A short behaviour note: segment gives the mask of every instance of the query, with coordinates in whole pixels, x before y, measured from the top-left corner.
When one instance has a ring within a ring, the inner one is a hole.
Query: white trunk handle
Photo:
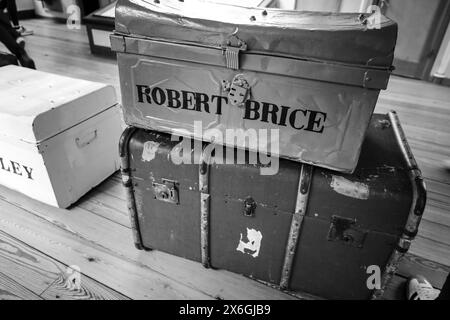
[[[98,134],[97,135],[97,130],[94,130],[94,131],[85,135],[81,137],[77,137],[75,140],[76,143],[79,148],[82,148],[88,145],[97,138]]]

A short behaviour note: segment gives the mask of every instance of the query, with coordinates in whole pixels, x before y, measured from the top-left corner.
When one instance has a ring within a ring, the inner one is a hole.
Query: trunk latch
[[[236,35],[231,35],[224,46],[223,47],[226,63],[226,67],[231,69],[238,70],[239,68],[239,55],[240,51],[245,51],[247,48],[247,44],[243,41],[239,39]]]
[[[170,180],[166,179],[162,179],[162,183],[158,183],[154,182],[152,184],[154,194],[156,199],[162,201],[171,203],[175,204],[179,204],[179,200],[178,183],[175,181]]]
[[[327,239],[330,241],[338,241],[344,244],[355,247],[362,248],[367,232],[356,228],[355,225],[357,220],[333,215]]]

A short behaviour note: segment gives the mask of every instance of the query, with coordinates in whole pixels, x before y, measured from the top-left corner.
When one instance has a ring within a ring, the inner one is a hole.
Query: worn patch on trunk
[[[236,250],[246,254],[248,254],[255,258],[258,257],[261,245],[262,237],[263,237],[261,232],[254,229],[251,229],[247,228],[247,233],[246,237],[248,241],[244,241],[242,233],[240,235],[240,240],[238,246]]]
[[[147,162],[152,161],[155,157],[157,151],[159,147],[159,143],[152,141],[148,141],[144,143],[144,145],[142,155],[142,160],[143,162]]]
[[[344,178],[341,176],[337,176],[333,175],[332,180],[330,185],[333,190],[338,193],[346,196],[363,200],[367,200],[369,197],[369,188],[366,184],[359,182],[354,182]]]

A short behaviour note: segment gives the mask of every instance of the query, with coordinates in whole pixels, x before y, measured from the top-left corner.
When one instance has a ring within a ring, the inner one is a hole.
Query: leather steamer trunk
[[[363,299],[380,297],[396,270],[398,264],[417,232],[426,199],[425,185],[407,142],[396,114],[392,112],[387,115],[374,114],[369,127],[357,168],[352,175],[281,159],[278,173],[274,175],[260,175],[260,165],[249,164],[250,154],[247,150],[247,161],[243,164],[222,164],[213,157],[208,156],[211,144],[205,144],[203,148],[187,148],[190,158],[201,158],[192,164],[175,164],[174,158],[180,151],[180,142],[175,141],[167,134],[129,127],[121,137],[122,181],[127,189],[128,204],[136,248],[156,249],[185,258],[201,262],[205,265],[232,271],[293,291],[297,291],[332,299]],[[381,273],[378,289],[370,290],[366,284],[372,265],[379,266]],[[236,149],[226,148],[226,154]]]
[[[62,76],[15,66],[0,67],[0,184],[50,205],[66,208],[113,173],[118,170],[120,163],[116,150],[124,126],[114,89],[109,85]]]
[[[116,7],[115,31],[111,38],[112,49],[117,52],[125,121],[128,125],[187,136],[209,142],[228,129],[256,129],[270,130],[265,149],[282,157],[344,172],[352,172],[356,166],[362,142],[381,89],[386,88],[390,74],[397,33],[397,24],[380,15],[376,25],[371,25],[373,18],[363,14],[342,14],[292,11],[264,8],[247,8],[187,0],[183,2],[175,0],[157,2],[140,0],[127,1],[119,0]],[[259,152],[258,143],[228,139],[223,144]]]

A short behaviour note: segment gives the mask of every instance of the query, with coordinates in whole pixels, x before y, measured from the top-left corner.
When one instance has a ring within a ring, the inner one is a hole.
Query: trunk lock
[[[230,104],[234,106],[242,106],[249,97],[250,90],[250,86],[249,84],[242,74],[237,74],[231,82],[227,81],[226,80],[222,81],[223,86],[223,90],[228,92],[228,99]]]
[[[166,179],[162,179],[162,183],[157,183],[153,182],[152,184],[154,195],[156,199],[162,201],[175,204],[179,204],[179,200],[178,183],[175,181],[170,180]]]
[[[247,197],[244,201],[244,205],[243,212],[244,216],[250,217],[254,217],[255,216],[256,202],[252,197]]]

